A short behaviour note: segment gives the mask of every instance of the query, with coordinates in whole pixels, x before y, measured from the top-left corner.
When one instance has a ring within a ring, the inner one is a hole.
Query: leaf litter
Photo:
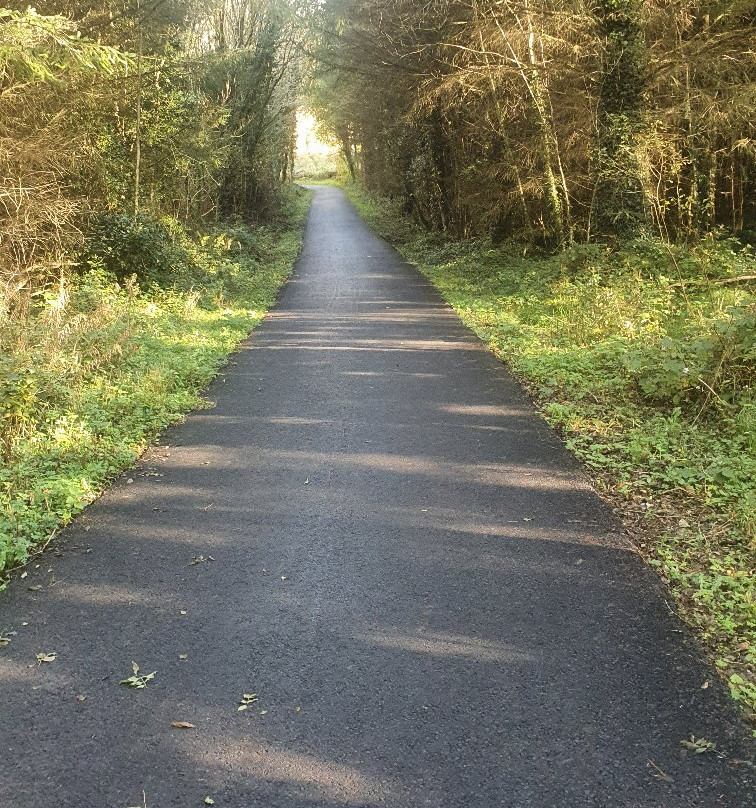
[[[17,632],[13,631],[9,631],[7,632],[0,632],[0,647],[3,647],[9,645],[13,637],[17,635]]]

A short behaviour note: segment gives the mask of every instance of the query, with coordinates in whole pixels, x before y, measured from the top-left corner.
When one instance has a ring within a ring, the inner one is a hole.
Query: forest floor
[[[3,710],[0,803],[18,807],[264,805],[270,808],[337,808],[344,805],[465,808],[484,805],[643,808],[743,808],[751,803],[750,730],[697,643],[669,608],[657,577],[640,558],[555,432],[546,425],[510,373],[465,326],[424,278],[366,227],[338,189],[315,192],[301,257],[273,312],[211,385],[213,404],[166,431],[161,441],[60,535],[58,543],[0,596],[0,618],[10,640],[0,651]]]
[[[344,187],[363,217],[428,277],[465,322],[519,376],[547,422],[561,433],[568,448],[581,459],[599,492],[620,515],[637,548],[666,581],[685,620],[696,629],[735,699],[756,719],[756,402],[753,395],[753,372],[756,365],[756,314],[753,254],[725,240],[684,248],[646,241],[611,250],[599,245],[578,245],[557,256],[513,244],[495,247],[480,241],[449,240],[421,231],[386,200],[378,200],[357,186]]]

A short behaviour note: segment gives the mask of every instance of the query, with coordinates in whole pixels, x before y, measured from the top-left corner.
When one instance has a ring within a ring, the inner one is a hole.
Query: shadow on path
[[[0,652],[0,805],[16,808],[124,808],[141,804],[143,790],[150,808],[202,805],[205,797],[236,808],[371,806],[455,808],[748,806],[747,731],[701,652],[671,611],[656,578],[626,544],[615,522],[553,432],[538,418],[516,384],[418,275],[364,227],[338,191],[320,188],[315,197],[303,254],[276,310],[211,388],[216,408],[194,413],[66,531],[58,552],[48,554],[0,598],[0,630],[19,632]],[[715,741],[726,757],[682,755],[681,741],[692,734]],[[118,685],[134,661],[157,677],[138,693]],[[259,694],[248,711],[236,710],[243,693]],[[35,654],[54,651],[56,661],[37,665]],[[172,721],[190,721],[196,729],[172,730]]]

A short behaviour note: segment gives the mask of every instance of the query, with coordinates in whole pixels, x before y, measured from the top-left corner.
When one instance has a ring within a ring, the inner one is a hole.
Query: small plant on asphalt
[[[689,740],[685,740],[681,741],[681,745],[685,748],[697,754],[703,754],[717,751],[716,750],[716,744],[703,738],[697,738],[693,735],[691,735]]]
[[[133,675],[125,679],[120,681],[120,684],[136,689],[143,689],[148,685],[146,684],[156,676],[156,671],[146,675],[139,675],[139,665],[135,662],[132,661],[132,669]]]
[[[240,703],[237,709],[239,711],[244,711],[257,702],[258,702],[258,697],[256,693],[250,694],[244,694]]]

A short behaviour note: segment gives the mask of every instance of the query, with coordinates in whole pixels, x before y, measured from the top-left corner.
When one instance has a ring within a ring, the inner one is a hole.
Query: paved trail
[[[192,808],[210,795],[216,806],[274,808],[362,806],[453,808],[707,808],[748,806],[747,732],[686,631],[671,614],[654,576],[624,544],[613,518],[502,366],[490,356],[422,278],[362,224],[339,190],[317,189],[302,258],[276,309],[211,389],[216,407],[193,414],[65,532],[63,546],[0,597],[0,628],[19,632],[0,653],[0,800],[1,808],[123,808],[145,804],[151,808]],[[681,755],[681,740],[693,734],[715,740],[728,757]],[[134,660],[157,677],[141,692],[119,686]],[[243,692],[260,698],[247,712],[236,711]],[[36,652],[58,653],[52,663],[35,664]],[[172,721],[190,721],[196,729],[171,729]],[[215,559],[190,565],[196,555]]]

